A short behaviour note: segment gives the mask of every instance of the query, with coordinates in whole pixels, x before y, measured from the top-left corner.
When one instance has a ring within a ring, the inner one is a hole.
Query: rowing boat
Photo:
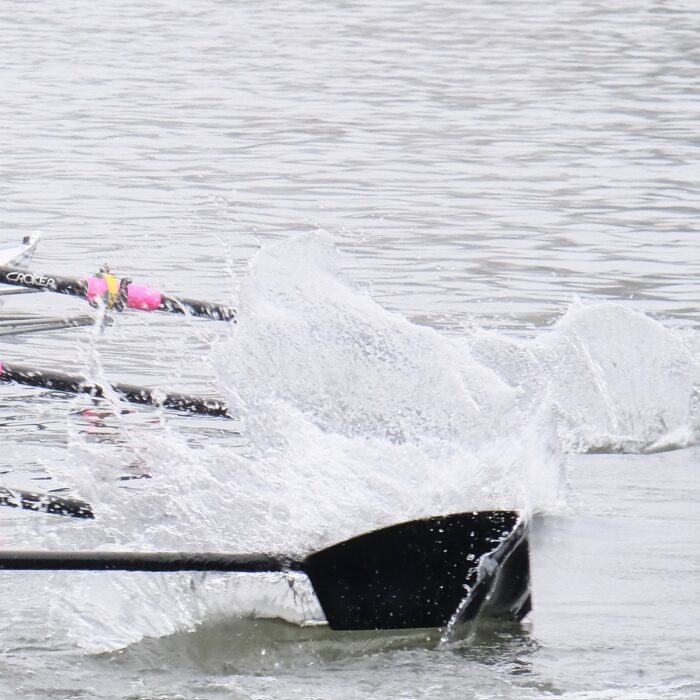
[[[13,312],[3,312],[0,316],[0,337],[13,337],[22,334],[56,330],[93,324],[93,318],[89,315],[85,314],[69,317],[45,316],[31,313]],[[20,243],[8,243],[0,244],[0,266],[9,266],[19,271],[27,269],[31,261],[40,240],[40,233],[25,236]],[[0,305],[5,297],[36,292],[35,289],[0,285]]]
[[[40,234],[32,234],[24,238],[21,243],[4,244],[0,245],[0,264],[19,267],[27,267],[31,261],[40,239]]]

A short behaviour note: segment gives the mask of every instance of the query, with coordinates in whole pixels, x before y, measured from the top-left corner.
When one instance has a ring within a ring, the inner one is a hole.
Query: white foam
[[[556,415],[560,442],[566,451],[642,452],[684,447],[698,441],[700,420],[696,397],[700,376],[700,364],[687,337],[644,315],[612,303],[576,304],[549,331],[528,342],[508,339],[492,334],[477,334],[474,344],[478,357],[511,382],[531,394],[548,398]]]

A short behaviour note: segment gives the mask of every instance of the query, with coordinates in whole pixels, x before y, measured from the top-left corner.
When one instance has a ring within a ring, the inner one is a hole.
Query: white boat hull
[[[29,264],[38,244],[40,237],[37,233],[27,237],[24,241],[18,244],[4,244],[0,245],[0,265],[20,267],[27,267]]]

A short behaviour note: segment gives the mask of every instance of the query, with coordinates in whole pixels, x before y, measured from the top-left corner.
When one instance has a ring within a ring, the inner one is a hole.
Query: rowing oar
[[[530,609],[529,562],[526,522],[515,511],[482,511],[441,516],[407,522],[366,533],[318,551],[300,560],[283,555],[217,553],[8,551],[0,552],[0,570],[67,570],[163,572],[185,571],[232,572],[302,572],[308,576],[331,628],[337,630],[394,629],[440,627],[473,619],[478,615],[521,620]]]
[[[37,292],[39,290],[24,288],[19,288],[17,289],[0,289],[0,296],[12,296],[16,295],[29,294]]]
[[[0,336],[21,334],[72,328],[94,324],[94,318],[89,315],[79,315],[65,318],[57,317],[45,317],[33,316],[15,317],[3,315],[0,319]]]
[[[15,286],[55,292],[83,298],[93,303],[102,298],[109,298],[113,291],[112,306],[118,309],[123,306],[133,309],[152,311],[156,310],[228,321],[235,320],[235,310],[225,305],[190,299],[168,296],[155,289],[142,285],[132,283],[128,279],[116,280],[116,291],[109,288],[108,279],[104,276],[95,276],[85,279],[64,277],[34,272],[6,266],[0,266],[0,282]]]
[[[126,401],[136,404],[162,407],[168,409],[216,417],[231,418],[226,402],[217,399],[201,397],[180,393],[154,391],[144,387],[122,383],[109,384],[111,390]],[[65,373],[60,371],[40,369],[11,364],[0,361],[0,381],[11,382],[75,394],[84,394],[101,399],[105,396],[105,390],[101,385],[88,383],[84,377]]]
[[[0,487],[0,506],[4,506],[77,518],[90,519],[94,518],[90,503],[74,498],[66,498],[49,494],[39,494],[22,490]]]

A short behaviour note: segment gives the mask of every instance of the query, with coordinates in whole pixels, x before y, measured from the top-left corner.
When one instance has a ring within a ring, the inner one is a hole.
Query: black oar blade
[[[462,622],[472,620],[478,616],[521,620],[530,612],[531,606],[528,531],[527,523],[521,520],[495,550],[485,556],[478,568],[475,582],[471,587],[469,596],[465,599],[456,616],[456,621]]]
[[[74,498],[67,498],[46,494],[41,494],[20,490],[0,487],[0,506],[12,507],[58,515],[84,519],[93,519],[94,515],[90,503]]]
[[[515,511],[483,511],[436,517],[399,524],[358,536],[313,554],[306,559],[303,567],[310,579],[331,628],[338,630],[423,628],[445,626],[454,618],[458,620],[474,617],[489,601],[494,614],[520,619],[529,611],[529,567],[526,524]],[[507,569],[492,572],[491,578],[480,572],[498,568],[507,563]],[[471,596],[477,589],[482,597],[470,605]],[[487,586],[497,580],[498,586]]]

